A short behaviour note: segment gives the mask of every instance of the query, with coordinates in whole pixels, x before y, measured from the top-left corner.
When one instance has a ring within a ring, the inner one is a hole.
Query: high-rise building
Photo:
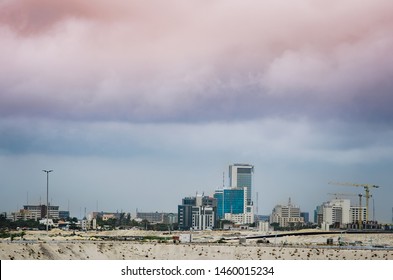
[[[251,197],[252,187],[252,176],[254,169],[253,165],[245,164],[234,164],[229,166],[229,187],[221,189],[215,191],[214,197],[217,202],[217,215],[219,219],[229,220],[238,224],[249,224],[254,222],[254,211]]]
[[[307,212],[302,212],[301,211],[300,216],[303,217],[304,221],[304,223],[307,223],[305,224],[309,223],[309,213]]]
[[[178,226],[180,230],[188,230],[192,229],[199,230],[212,229],[215,227],[217,218],[216,217],[216,200],[211,197],[200,195],[193,197],[187,197],[182,200],[182,205],[178,205]]]
[[[245,164],[234,164],[229,166],[229,170],[230,188],[236,188],[247,187],[247,204],[251,206],[252,196],[252,174],[254,171],[254,167],[253,165]]]

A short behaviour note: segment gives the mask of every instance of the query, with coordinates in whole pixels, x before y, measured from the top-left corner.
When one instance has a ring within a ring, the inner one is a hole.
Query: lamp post
[[[49,173],[54,171],[52,170],[41,170],[47,174],[47,203],[46,207],[47,205],[46,214],[46,230],[48,234],[48,227],[49,211],[49,204],[48,200],[49,196]]]

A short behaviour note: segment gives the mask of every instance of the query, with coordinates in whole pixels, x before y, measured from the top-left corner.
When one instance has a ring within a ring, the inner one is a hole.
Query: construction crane
[[[377,188],[381,187],[376,185],[370,184],[361,184],[349,183],[333,182],[329,182],[329,184],[346,186],[363,187],[365,191],[365,195],[364,196],[366,199],[366,221],[370,220],[369,219],[368,212],[369,214],[369,198],[373,197],[370,194],[370,188]]]
[[[327,194],[335,197],[335,199],[338,199],[345,196],[359,196],[356,194],[340,193],[329,193]]]
[[[361,226],[363,225],[362,220],[362,213],[363,215],[362,206],[362,194],[357,195],[359,196],[359,205],[358,218],[359,228],[360,230],[364,227]],[[366,215],[367,213],[367,207],[366,209]]]

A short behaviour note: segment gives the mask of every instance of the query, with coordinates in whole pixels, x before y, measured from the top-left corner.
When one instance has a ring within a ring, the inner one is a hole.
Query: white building
[[[265,232],[271,231],[271,228],[269,222],[265,221],[258,221],[257,223],[257,227],[258,231]]]
[[[337,225],[341,227],[342,225],[350,223],[350,200],[348,199],[333,199],[333,200],[322,204],[322,213],[323,215],[322,222],[326,223],[330,225]]]
[[[31,212],[27,210],[21,209],[20,211],[16,212],[12,212],[9,218],[9,219],[13,221],[22,220],[34,220],[36,221],[40,219],[41,217],[40,215],[35,212]]]
[[[252,208],[251,206],[251,211],[238,214],[226,213],[225,212],[224,219],[232,222],[235,224],[241,225],[250,224],[254,223],[254,213]]]
[[[86,231],[90,229],[90,221],[85,218],[81,220],[81,230]]]
[[[192,228],[195,230],[200,230],[213,229],[215,224],[215,212],[213,207],[200,205],[201,206],[194,206],[192,209]]]

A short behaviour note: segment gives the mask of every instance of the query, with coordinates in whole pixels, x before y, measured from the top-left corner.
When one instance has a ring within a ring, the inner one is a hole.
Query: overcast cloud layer
[[[324,200],[331,189],[323,185],[332,179],[387,185],[379,200],[383,219],[390,220],[393,193],[391,176],[393,149],[393,1],[362,1],[236,1],[226,0],[204,1],[97,1],[3,0],[0,5],[0,161],[3,172],[0,188],[10,190],[10,197],[0,200],[6,211],[16,208],[7,201],[17,201],[32,181],[41,192],[42,182],[12,175],[16,166],[27,172],[33,168],[47,168],[45,164],[58,164],[65,170],[76,158],[95,175],[114,165],[124,171],[124,176],[118,175],[118,192],[129,194],[129,198],[112,198],[106,206],[112,210],[117,203],[130,212],[142,198],[132,200],[136,188],[126,170],[139,165],[138,185],[147,188],[159,185],[174,189],[164,202],[160,197],[153,201],[160,209],[148,206],[146,210],[175,210],[182,197],[200,191],[210,192],[220,185],[222,172],[231,163],[240,161],[256,165],[255,183],[263,197],[260,208],[267,214],[275,204],[289,196],[299,194],[296,201],[308,211]],[[86,180],[86,172],[76,172],[74,186],[85,187],[86,193],[99,192],[110,186],[110,180]],[[160,170],[161,177],[148,182],[143,179],[153,167]],[[304,198],[300,194],[316,188],[319,183],[323,188],[315,192],[315,198]],[[184,175],[192,173],[194,169],[207,175],[203,178]],[[58,182],[66,180],[58,169]],[[85,207],[82,197],[77,207]],[[32,167],[29,163],[35,162],[41,165]]]

